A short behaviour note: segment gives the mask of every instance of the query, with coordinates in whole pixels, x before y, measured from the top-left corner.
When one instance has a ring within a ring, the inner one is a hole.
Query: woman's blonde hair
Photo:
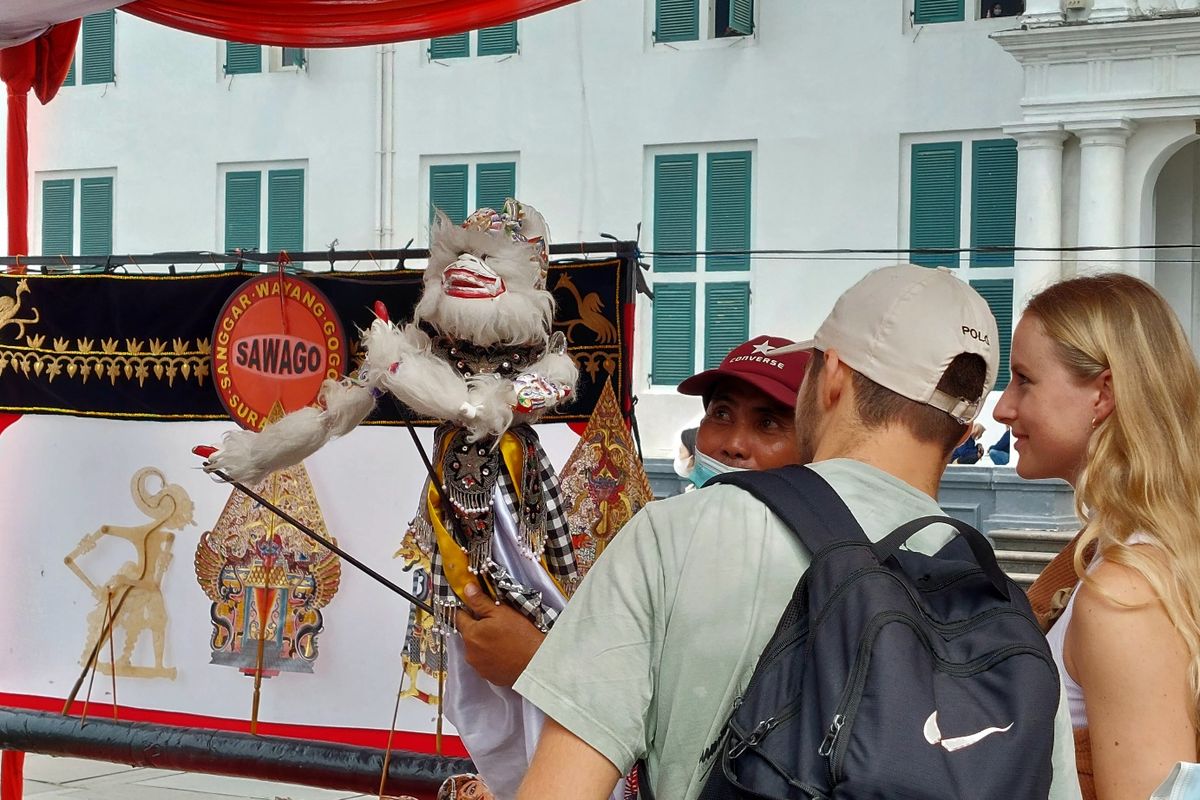
[[[1076,483],[1075,508],[1085,525],[1075,552],[1075,571],[1086,581],[1084,558],[1093,542],[1106,560],[1133,568],[1151,584],[1188,649],[1192,723],[1200,719],[1200,370],[1177,317],[1162,296],[1146,282],[1120,273],[1075,278],[1053,285],[1035,296],[1027,308],[1054,342],[1063,363],[1079,379],[1090,380],[1110,369],[1115,408],[1090,436],[1085,465]],[[1148,536],[1155,553],[1130,546],[1127,537],[1136,532]]]

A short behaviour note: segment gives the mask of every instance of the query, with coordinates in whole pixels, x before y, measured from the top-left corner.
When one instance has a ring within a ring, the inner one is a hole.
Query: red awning
[[[122,10],[164,25],[221,39],[280,46],[303,47],[331,47],[365,45],[435,37],[500,24],[569,4],[577,0],[241,0],[236,4],[221,0],[138,0],[122,6]]]
[[[0,23],[0,48],[31,40],[53,25],[114,6],[154,22],[185,31],[242,42],[295,47],[330,47],[364,45],[428,38],[496,25],[575,2],[577,0],[238,0],[139,0],[130,3],[119,0],[3,0],[4,13]]]

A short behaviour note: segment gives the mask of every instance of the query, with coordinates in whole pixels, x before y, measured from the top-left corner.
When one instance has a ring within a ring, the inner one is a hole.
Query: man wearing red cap
[[[699,373],[683,381],[677,389],[681,394],[699,396],[703,399],[705,414],[697,432],[693,466],[688,477],[699,487],[714,475],[736,470],[759,470],[806,462],[811,456],[798,451],[794,429],[794,419],[797,396],[810,356],[809,350],[774,356],[771,351],[794,343],[782,337],[759,336],[733,349],[716,368]]]

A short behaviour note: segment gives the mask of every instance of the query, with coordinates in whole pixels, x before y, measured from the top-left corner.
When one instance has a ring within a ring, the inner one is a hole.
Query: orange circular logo
[[[263,428],[277,403],[286,414],[312,404],[316,400],[321,383],[326,379],[340,379],[348,360],[345,334],[336,312],[322,292],[306,280],[292,276],[266,275],[246,281],[227,301],[215,324],[212,341],[212,369],[218,394],[231,417],[243,427],[254,431]]]

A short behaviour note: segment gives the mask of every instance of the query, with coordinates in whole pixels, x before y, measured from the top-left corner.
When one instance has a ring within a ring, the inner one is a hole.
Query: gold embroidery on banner
[[[36,325],[40,320],[38,308],[32,308],[32,316],[19,318],[23,296],[31,292],[27,278],[18,282],[13,296],[0,296],[0,334],[8,325],[16,328],[15,343],[0,343],[0,376],[9,369],[30,379],[45,379],[50,383],[62,375],[87,383],[90,378],[107,379],[115,386],[118,380],[137,381],[140,388],[152,374],[157,380],[166,380],[171,387],[178,376],[187,381],[193,379],[202,386],[209,374],[211,347],[208,338],[192,340],[174,338],[169,343],[164,339],[126,339],[122,342],[115,338],[101,339],[97,353],[95,340],[87,337],[76,338],[73,345],[69,337],[55,337],[47,349],[45,333],[26,333],[26,326]]]
[[[18,329],[17,338],[23,338],[25,334],[25,326],[39,323],[40,314],[37,308],[32,308],[32,317],[20,318],[16,316],[20,309],[23,295],[30,292],[27,278],[17,282],[14,296],[0,296],[0,331],[10,324]]]
[[[79,379],[85,384],[90,378],[107,379],[114,387],[118,380],[136,380],[141,387],[152,374],[156,380],[166,380],[171,387],[177,378],[196,381],[201,387],[209,374],[210,344],[208,339],[196,339],[193,346],[189,340],[173,339],[169,347],[165,341],[152,339],[147,343],[137,339],[125,340],[123,351],[116,339],[101,340],[99,353],[95,351],[93,339],[75,339],[73,350],[68,339],[54,338],[51,348],[45,348],[45,335],[39,334],[25,336],[27,346],[0,344],[0,376],[9,368],[29,378],[46,378],[48,383],[65,374],[69,379]]]
[[[580,369],[587,372],[593,383],[597,382],[597,374],[602,368],[609,376],[615,376],[617,369],[617,361],[613,353],[600,350],[589,352],[574,352],[570,354]]]
[[[553,291],[564,289],[574,298],[579,316],[575,319],[556,321],[555,326],[565,326],[567,339],[572,338],[572,332],[578,324],[595,333],[597,342],[601,344],[617,343],[618,339],[617,331],[613,323],[603,313],[604,303],[599,294],[594,291],[583,297],[567,272],[563,271],[559,275]]]

